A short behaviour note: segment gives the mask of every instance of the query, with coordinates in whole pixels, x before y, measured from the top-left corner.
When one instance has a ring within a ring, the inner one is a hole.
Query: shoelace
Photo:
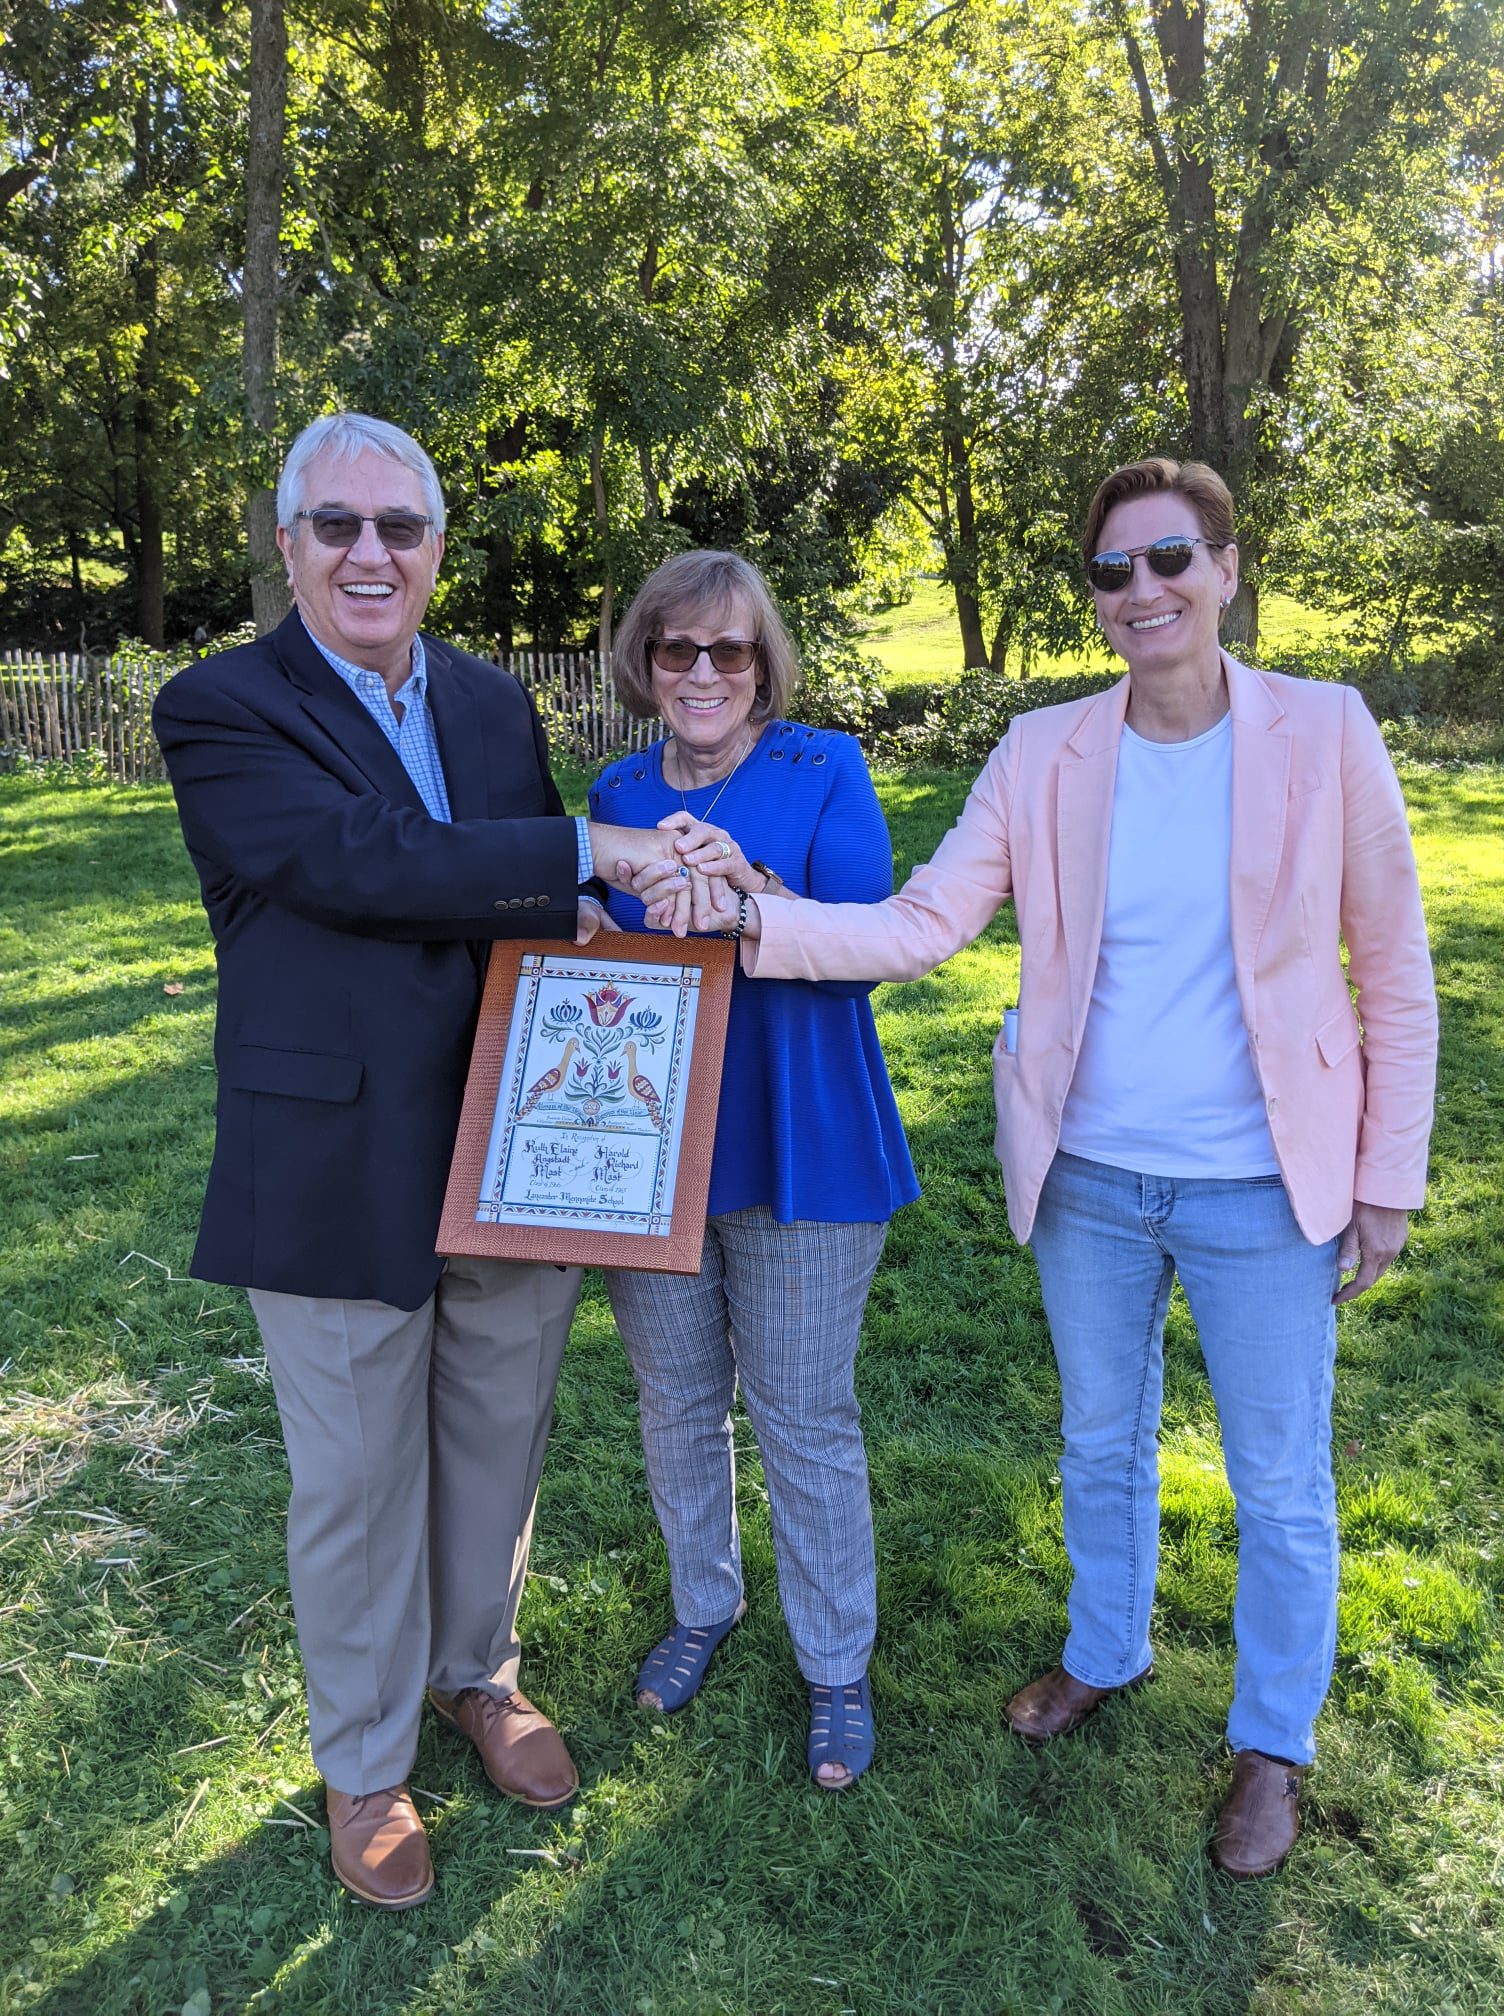
[[[478,1703],[483,1733],[488,1733],[495,1720],[500,1717],[524,1712],[516,1691],[505,1697],[498,1698],[482,1689],[465,1689],[456,1702],[457,1706],[471,1696],[475,1697]]]
[[[399,1785],[359,1795],[352,1795],[351,1805],[347,1820],[359,1817],[363,1812],[365,1804],[371,1799],[399,1799],[403,1796],[404,1788]]]

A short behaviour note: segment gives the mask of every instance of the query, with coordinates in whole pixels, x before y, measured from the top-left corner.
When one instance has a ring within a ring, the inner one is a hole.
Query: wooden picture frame
[[[492,949],[436,1248],[443,1253],[696,1274],[700,1267],[727,1020],[738,947],[731,939],[599,932],[585,948],[554,940],[501,940]]]

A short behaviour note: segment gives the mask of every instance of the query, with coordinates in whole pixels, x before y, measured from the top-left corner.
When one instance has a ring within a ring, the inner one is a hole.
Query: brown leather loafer
[[[1041,1744],[1079,1729],[1110,1695],[1138,1688],[1153,1675],[1151,1666],[1118,1689],[1105,1689],[1088,1685],[1059,1666],[1019,1691],[1006,1706],[1005,1717],[1011,1730],[1033,1744]]]
[[[1304,1767],[1251,1750],[1236,1753],[1229,1796],[1217,1818],[1211,1850],[1212,1860],[1224,1872],[1236,1878],[1260,1877],[1277,1871],[1293,1847],[1300,1833],[1299,1801]]]
[[[425,1830],[405,1785],[361,1795],[350,1795],[326,1785],[326,1800],[334,1873],[342,1885],[360,1900],[381,1910],[400,1911],[422,1904],[433,1891],[434,1879]]]
[[[504,1794],[534,1808],[550,1808],[567,1802],[579,1788],[579,1775],[564,1744],[551,1722],[518,1690],[500,1699],[479,1688],[468,1688],[453,1696],[429,1689],[429,1700],[440,1719],[475,1743],[492,1784]]]

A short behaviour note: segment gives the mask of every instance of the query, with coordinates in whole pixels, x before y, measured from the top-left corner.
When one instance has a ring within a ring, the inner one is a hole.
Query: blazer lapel
[[[315,646],[295,608],[273,634],[273,645],[303,707],[377,791],[392,801],[423,809],[422,799],[396,752],[364,705]]]
[[[434,723],[451,815],[456,821],[488,816],[488,774],[483,715],[474,690],[473,675],[446,647],[425,635],[423,640],[428,674],[428,700]]]
[[[1057,783],[1057,870],[1060,906],[1069,969],[1074,1039],[1079,1045],[1094,981],[1104,912],[1116,766],[1128,696],[1127,677],[1105,693],[1083,718],[1062,754]]]
[[[1253,1014],[1253,977],[1257,950],[1270,907],[1281,861],[1287,811],[1292,740],[1282,708],[1273,691],[1258,674],[1224,653],[1233,728],[1232,840],[1230,894],[1232,941],[1240,993],[1250,1022]]]

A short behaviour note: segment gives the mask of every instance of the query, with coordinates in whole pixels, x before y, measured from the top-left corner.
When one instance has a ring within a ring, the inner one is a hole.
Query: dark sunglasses
[[[694,667],[703,651],[716,669],[725,674],[740,674],[751,670],[755,663],[760,640],[720,639],[706,645],[687,637],[660,637],[647,640],[650,659],[658,669],[672,673],[686,673]]]
[[[1089,582],[1096,589],[1108,592],[1120,590],[1128,585],[1132,577],[1134,558],[1144,556],[1152,573],[1161,578],[1173,578],[1185,572],[1191,564],[1196,546],[1205,545],[1214,550],[1224,550],[1227,543],[1182,535],[1166,535],[1142,547],[1125,550],[1112,549],[1097,553],[1087,562],[1086,571]]]
[[[379,541],[389,551],[410,551],[421,545],[434,519],[407,511],[392,511],[366,516],[349,511],[327,508],[296,511],[294,518],[309,520],[316,542],[328,547],[347,550],[359,540],[364,523],[374,523]]]

